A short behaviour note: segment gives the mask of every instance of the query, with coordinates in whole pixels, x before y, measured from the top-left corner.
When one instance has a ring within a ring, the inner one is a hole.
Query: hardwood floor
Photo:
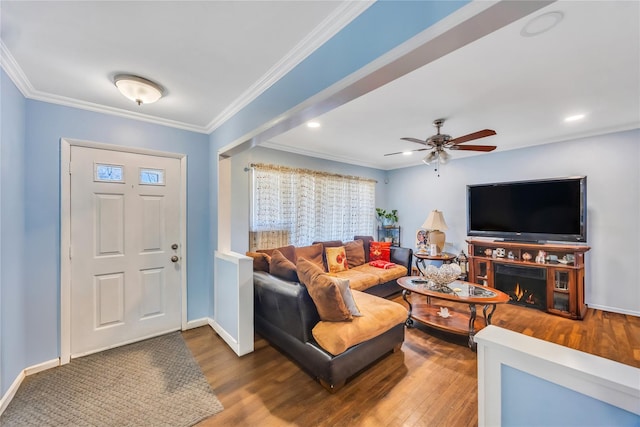
[[[255,352],[239,358],[209,326],[183,332],[183,337],[226,410],[202,422],[198,426],[473,426],[477,426],[477,355],[466,346],[466,338],[419,327],[408,329],[401,351],[388,355],[353,378],[338,393],[330,394],[308,375],[260,337],[256,335]],[[509,305],[500,305],[493,318],[493,324],[498,326],[640,368],[640,318],[590,309],[583,321],[569,320],[533,309]],[[398,296],[395,301],[405,304]]]

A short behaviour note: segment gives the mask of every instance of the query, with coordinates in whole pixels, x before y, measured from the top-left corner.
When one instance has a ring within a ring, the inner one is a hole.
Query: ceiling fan
[[[413,142],[426,146],[426,148],[421,148],[410,151],[412,152],[432,150],[422,161],[428,165],[434,161],[444,164],[449,160],[450,156],[444,149],[488,152],[496,149],[496,145],[459,145],[466,142],[494,135],[496,135],[495,130],[486,129],[471,133],[457,138],[453,138],[449,135],[440,133],[440,130],[444,123],[445,119],[435,119],[433,124],[437,129],[437,134],[430,137],[425,140],[409,137],[403,137],[402,140]],[[405,152],[386,153],[385,156],[400,154]]]

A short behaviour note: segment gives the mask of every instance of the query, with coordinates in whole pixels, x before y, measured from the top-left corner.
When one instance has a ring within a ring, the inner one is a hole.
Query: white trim
[[[626,315],[630,315],[638,317],[640,317],[640,311],[632,310],[620,309],[622,308],[593,304],[587,304],[589,308],[597,309],[603,311],[617,313]]]
[[[192,320],[187,322],[186,328],[184,330],[197,328],[203,326],[210,325],[213,320],[208,317]]]
[[[48,93],[35,89],[20,66],[4,43],[0,40],[0,64],[25,98],[122,117],[205,134],[210,133],[249,104],[342,29],[374,3],[374,1],[343,2],[289,52],[224,110],[214,118],[205,126],[152,116],[133,111],[126,110]]]
[[[19,374],[3,396],[0,400],[0,416],[4,412],[15,395],[25,377],[25,372],[23,369]]]
[[[57,358],[26,368],[20,372],[7,391],[0,400],[0,416],[4,412],[17,392],[22,382],[27,376],[53,368],[60,366],[60,360]]]
[[[478,353],[478,423],[480,427],[501,425],[502,382],[501,377],[502,366],[509,366],[534,376],[633,413],[640,415],[640,369],[597,356],[490,325],[475,335]]]
[[[294,68],[371,6],[376,0],[362,1],[345,2],[341,4],[290,51],[272,67],[258,80],[246,90],[234,101],[211,121],[205,128],[208,133],[212,132],[244,108]]]
[[[179,159],[181,168],[180,177],[180,229],[181,270],[181,293],[182,297],[181,314],[181,330],[187,329],[187,266],[188,262],[187,251],[187,178],[187,159],[186,155],[142,148],[122,146],[95,142],[61,138],[61,163],[60,167],[61,193],[61,229],[60,264],[61,268],[60,279],[60,364],[68,364],[71,358],[71,294],[70,290],[71,270],[71,224],[70,220],[71,210],[71,196],[70,192],[71,184],[70,174],[71,160],[71,146],[75,146],[114,151]]]

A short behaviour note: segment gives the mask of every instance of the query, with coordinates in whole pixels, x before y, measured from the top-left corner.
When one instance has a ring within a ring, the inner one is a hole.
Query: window
[[[122,165],[103,164],[99,163],[94,163],[94,181],[105,182],[124,183],[124,169]]]
[[[308,170],[261,164],[254,164],[252,170],[253,175],[251,240],[250,244],[251,250],[274,247],[290,244],[298,246],[306,246],[317,240],[352,240],[355,235],[371,235],[375,224],[375,180]]]
[[[139,174],[139,183],[142,185],[164,185],[164,169],[153,169],[141,168]]]

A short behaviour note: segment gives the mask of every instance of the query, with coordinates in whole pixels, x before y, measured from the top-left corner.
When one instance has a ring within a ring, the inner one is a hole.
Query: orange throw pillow
[[[335,273],[346,270],[349,268],[347,259],[346,254],[345,247],[340,246],[338,247],[329,247],[325,249],[328,269],[329,273]]]
[[[347,242],[344,246],[348,261],[349,268],[353,268],[365,264],[366,260],[365,254],[364,245],[363,241],[358,239],[353,241]]]
[[[271,257],[265,253],[251,252],[246,252],[246,255],[253,258],[253,271],[260,271],[269,272],[269,266]]]
[[[344,301],[339,288],[332,277],[327,275],[315,264],[303,258],[299,258],[297,264],[298,273],[301,283],[305,285],[316,307],[321,320],[335,322],[352,320],[352,316]]]
[[[391,242],[373,242],[373,240],[370,244],[370,261],[382,260],[390,263],[390,252]]]

